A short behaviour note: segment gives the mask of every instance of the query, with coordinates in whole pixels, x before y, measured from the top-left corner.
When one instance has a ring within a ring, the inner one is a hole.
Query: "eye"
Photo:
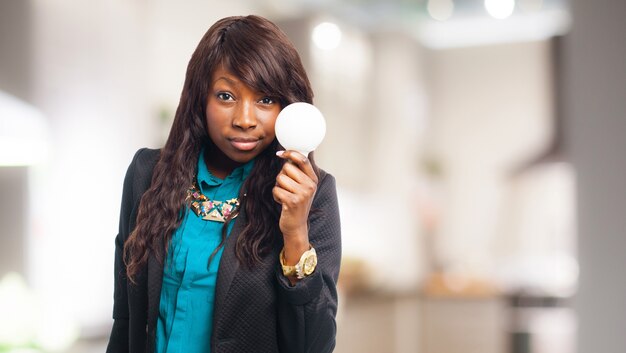
[[[225,101],[230,101],[234,100],[233,96],[230,94],[226,92],[220,92],[216,95],[218,99]]]
[[[273,98],[267,97],[263,97],[259,102],[262,104],[266,105],[270,105],[275,103],[275,100]]]

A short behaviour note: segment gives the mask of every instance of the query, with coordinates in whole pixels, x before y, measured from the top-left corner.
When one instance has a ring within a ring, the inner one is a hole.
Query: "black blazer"
[[[234,251],[236,240],[246,222],[245,212],[240,214],[226,243],[220,262],[217,279],[211,345],[212,353],[227,352],[283,352],[287,353],[306,352],[319,353],[332,351],[335,347],[337,298],[336,286],[341,255],[340,225],[334,177],[322,171],[317,189],[309,219],[309,237],[318,255],[318,266],[312,275],[300,281],[293,288],[282,274],[278,259],[282,243],[282,235],[276,235],[281,241],[265,259],[262,264],[252,269],[240,266]],[[115,241],[115,280],[113,318],[114,322],[106,353],[131,352],[153,353],[163,272],[163,264],[150,254],[147,265],[137,276],[137,285],[130,284],[126,277],[126,269],[122,259],[123,246],[135,225],[139,203],[142,195],[151,183],[153,169],[159,157],[160,150],[142,149],[135,154],[124,179],[119,231]]]

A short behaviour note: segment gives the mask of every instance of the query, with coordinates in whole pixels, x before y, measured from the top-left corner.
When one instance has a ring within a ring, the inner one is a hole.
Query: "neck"
[[[220,150],[212,145],[207,147],[205,154],[204,153],[205,162],[209,171],[215,176],[221,179],[225,179],[234,169],[238,167],[243,164],[234,161],[229,158]]]

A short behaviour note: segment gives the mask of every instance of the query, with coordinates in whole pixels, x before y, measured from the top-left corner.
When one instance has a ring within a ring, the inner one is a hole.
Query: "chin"
[[[250,151],[240,151],[234,150],[231,154],[227,156],[234,161],[235,161],[239,163],[246,163],[253,159],[254,159],[258,157],[263,154],[266,149],[270,147],[268,146],[267,146],[262,149],[258,150],[255,149]]]
[[[250,153],[239,152],[237,152],[227,156],[236,163],[244,164],[248,162],[257,157],[261,153],[248,152]]]

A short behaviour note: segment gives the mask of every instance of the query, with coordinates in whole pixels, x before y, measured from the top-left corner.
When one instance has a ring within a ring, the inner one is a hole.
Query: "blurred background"
[[[626,186],[626,20],[626,2],[614,0],[275,0],[226,2],[191,0],[90,1],[70,0],[0,0],[0,352],[104,352],[112,322],[113,258],[123,178],[134,152],[142,146],[158,148],[164,143],[176,109],[188,59],[203,34],[216,20],[229,15],[261,14],[279,24],[298,48],[316,94],[315,102],[327,119],[328,135],[316,153],[318,163],[337,178],[342,219],[343,247],[336,352],[507,353],[626,352],[626,283],[620,273],[626,266]]]

